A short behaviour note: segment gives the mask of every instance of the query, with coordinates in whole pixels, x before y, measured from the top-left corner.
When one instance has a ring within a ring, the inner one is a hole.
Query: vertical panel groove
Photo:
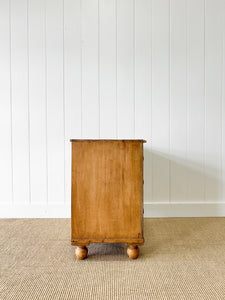
[[[80,100],[81,104],[81,109],[80,113],[81,119],[81,138],[83,138],[83,65],[82,48],[83,50],[82,44],[83,46],[82,37],[82,0],[80,0],[80,80],[81,98]]]
[[[222,69],[222,84],[223,82],[222,89],[222,93],[221,97],[222,101],[222,116],[221,120],[223,120],[225,116],[224,113],[225,106],[223,98],[224,100],[225,98],[225,52],[224,54],[225,50],[225,2],[223,2],[223,20],[222,24],[223,28],[222,35]],[[225,165],[224,167],[225,159],[224,161],[225,156],[224,155],[225,147],[224,141],[225,143],[224,134],[224,125],[222,125],[222,150],[221,152],[223,153],[222,160],[222,173],[223,171],[222,178],[222,182],[223,186],[222,197],[225,197],[225,192],[224,194],[225,188]]]
[[[221,114],[221,119],[223,122],[224,114],[224,109],[225,107],[223,99],[225,99],[225,59],[224,55],[225,49],[225,2],[223,2],[222,13],[222,24],[223,28],[222,33],[222,61],[221,66],[222,64],[222,68],[221,83],[222,81],[221,89],[222,87],[221,96],[221,107],[222,105]],[[222,135],[221,142],[221,155],[222,153],[221,160],[221,166],[222,176],[221,174],[222,182],[222,200],[225,195],[224,191],[225,189],[224,187],[225,183],[225,169],[224,162],[225,164],[224,157],[224,150],[225,152],[224,145],[224,126],[222,123],[221,134]]]
[[[224,64],[224,24],[225,26],[224,17],[225,19],[224,10],[224,6],[225,8],[224,2],[222,8],[221,6],[222,14],[222,21],[220,25],[222,25],[221,40],[221,104],[220,102],[221,110],[221,168],[220,173],[222,184],[221,183],[220,194],[220,201],[224,200],[223,199],[223,183],[224,185],[223,170],[224,166],[223,165],[223,150],[224,152],[223,145],[223,108],[224,110],[223,101],[224,97],[223,92],[224,74],[223,72]]]
[[[172,97],[172,84],[171,82],[172,78],[171,73],[172,75],[172,66],[171,68],[172,60],[171,52],[172,44],[171,46],[172,40],[172,5],[171,1],[173,0],[169,0],[169,95],[168,99],[169,103],[169,122],[168,126],[169,136],[169,145],[168,149],[170,155],[171,151],[171,129],[172,109],[171,105]],[[169,158],[169,202],[171,202],[171,161]]]
[[[100,11],[99,13],[100,7],[99,7],[100,5],[99,0],[98,1],[98,107],[99,121],[98,126],[99,124],[99,140],[101,137],[101,103],[100,84],[100,71],[101,73],[100,66]]]
[[[12,39],[11,34],[12,30],[11,15],[11,0],[9,0],[9,83],[10,89],[9,93],[10,101],[10,141],[11,147],[10,151],[11,159],[11,196],[12,194],[11,200],[12,205],[14,202],[13,183],[13,142],[12,123]]]
[[[12,58],[11,47],[12,49],[11,42],[11,33],[12,29],[11,16],[11,0],[9,0],[9,53],[9,65],[10,71],[9,69],[10,76],[9,81],[10,79],[10,130],[11,150],[11,185],[12,191],[11,189],[12,195],[11,202],[14,203],[14,184],[13,165],[13,138],[12,119]]]
[[[136,121],[135,119],[136,113],[135,114],[136,103],[135,105],[136,97],[136,86],[135,73],[136,68],[135,66],[136,62],[135,57],[136,53],[135,42],[135,0],[133,0],[133,121],[133,134],[134,138],[136,138],[136,134],[135,125]]]
[[[204,175],[204,203],[206,200],[206,0],[204,0],[204,97],[203,95],[204,99],[204,151],[203,155],[204,157],[203,163]]]
[[[65,116],[65,47],[64,49],[65,43],[65,19],[64,21],[65,15],[65,5],[64,0],[62,0],[62,57],[63,55],[62,60],[63,67],[62,74],[62,81],[63,105],[63,127],[64,145],[64,203],[66,203],[66,156],[65,158],[66,152],[66,142],[69,142],[65,140],[66,135],[65,128],[65,121],[66,123]]]
[[[46,4],[47,0],[45,0],[44,5],[45,5],[44,10],[44,23],[45,21],[44,28],[44,57],[45,75],[45,125],[46,139],[45,143],[46,145],[45,149],[46,153],[45,152],[46,158],[46,204],[48,204],[49,200],[49,188],[48,190],[49,185],[48,182],[49,182],[48,178],[49,174],[48,165],[48,108],[48,103],[47,84],[47,14],[46,9],[47,11]]]
[[[29,184],[28,190],[29,198],[29,202],[31,205],[31,178],[30,161],[31,163],[30,154],[30,56],[29,51],[30,53],[29,46],[29,0],[27,0],[27,39],[27,84],[28,92],[27,90],[28,100],[28,108],[27,106],[28,112],[28,171],[29,181],[28,186]]]
[[[189,31],[189,8],[188,1],[190,0],[186,0],[186,115],[187,113],[186,122],[186,129],[187,127],[186,136],[186,161],[188,162],[189,154],[189,150],[190,134],[189,129],[190,123],[190,98],[189,100],[190,94],[190,50],[189,46],[190,42]],[[187,180],[186,195],[186,200],[189,200],[188,194],[189,188],[189,172],[187,172]]]
[[[115,21],[116,26],[115,30],[116,36],[116,46],[115,44],[116,52],[116,77],[115,84],[116,94],[115,92],[116,100],[116,137],[118,140],[118,90],[117,85],[118,81],[117,77],[118,79],[118,17],[117,4],[117,0],[115,0],[115,15],[116,23]]]
[[[152,101],[153,95],[152,91],[153,85],[153,58],[152,60],[153,52],[153,0],[151,0],[151,17],[150,15],[151,20],[150,24],[151,28],[151,34],[150,38],[151,48],[150,63],[151,67],[150,74],[151,78],[150,87],[150,115],[150,140],[148,141],[150,144],[150,157],[149,166],[148,166],[150,169],[151,183],[150,181],[151,187],[150,185],[151,193],[150,191],[151,198],[150,200],[154,201],[153,197],[154,193],[153,188],[153,170],[154,166],[152,162],[153,162],[152,155],[152,149],[153,151],[152,142],[152,131],[153,133],[152,126],[153,125],[152,118]]]
[[[185,51],[186,51],[185,55],[186,60],[185,64],[186,70],[186,75],[185,73],[186,79],[185,86],[186,90],[185,92],[186,100],[185,98],[186,104],[186,108],[185,106],[186,112],[186,144],[185,161],[187,164],[188,160],[188,136],[189,128],[188,130],[189,120],[189,98],[188,81],[187,76],[188,78],[188,63],[189,59],[188,48],[188,27],[187,23],[188,17],[188,7],[187,0],[186,0],[185,7],[185,23],[186,29],[185,27],[186,41],[185,39],[186,44]],[[186,202],[187,202],[188,196],[188,170],[186,170],[186,179],[185,177],[186,182],[185,197],[184,197]]]

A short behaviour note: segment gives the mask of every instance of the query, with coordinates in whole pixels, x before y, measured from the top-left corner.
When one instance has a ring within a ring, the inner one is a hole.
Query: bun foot
[[[139,249],[137,245],[130,245],[127,249],[127,253],[129,257],[129,258],[134,259],[138,258],[139,254]]]
[[[87,247],[85,246],[77,246],[76,250],[75,251],[76,257],[81,260],[87,257],[88,251]]]

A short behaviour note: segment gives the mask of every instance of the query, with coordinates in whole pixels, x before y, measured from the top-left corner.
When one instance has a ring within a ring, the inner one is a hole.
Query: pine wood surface
[[[106,242],[113,243],[120,242],[134,245],[143,244],[144,240],[143,235],[143,146],[143,140],[71,140],[72,144],[72,190],[71,213],[71,245],[84,246],[93,243]]]

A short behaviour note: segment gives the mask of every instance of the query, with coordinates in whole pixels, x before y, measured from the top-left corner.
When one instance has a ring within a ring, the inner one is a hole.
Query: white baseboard
[[[212,217],[225,217],[225,203],[145,203],[144,206],[144,216],[153,218],[156,217]]]
[[[71,208],[70,204],[55,204],[57,203],[52,204],[48,203],[50,204],[24,204],[4,205],[0,205],[0,218],[70,218]]]
[[[225,217],[225,203],[144,203],[144,217],[152,217],[150,218],[165,217]],[[15,205],[1,204],[0,207],[0,218],[70,218],[70,204],[55,204],[57,203],[49,204],[44,204],[43,205],[37,204],[13,204]]]

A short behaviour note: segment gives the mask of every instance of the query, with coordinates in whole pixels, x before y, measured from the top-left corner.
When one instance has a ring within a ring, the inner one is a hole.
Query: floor
[[[110,299],[211,299],[225,299],[225,218],[167,218],[163,219],[144,219],[144,226],[145,243],[140,249],[140,257],[136,260],[130,260],[126,254],[126,247],[122,244],[90,244],[88,258],[82,261],[76,259],[74,253],[75,247],[70,245],[70,219],[0,219],[0,299]]]

